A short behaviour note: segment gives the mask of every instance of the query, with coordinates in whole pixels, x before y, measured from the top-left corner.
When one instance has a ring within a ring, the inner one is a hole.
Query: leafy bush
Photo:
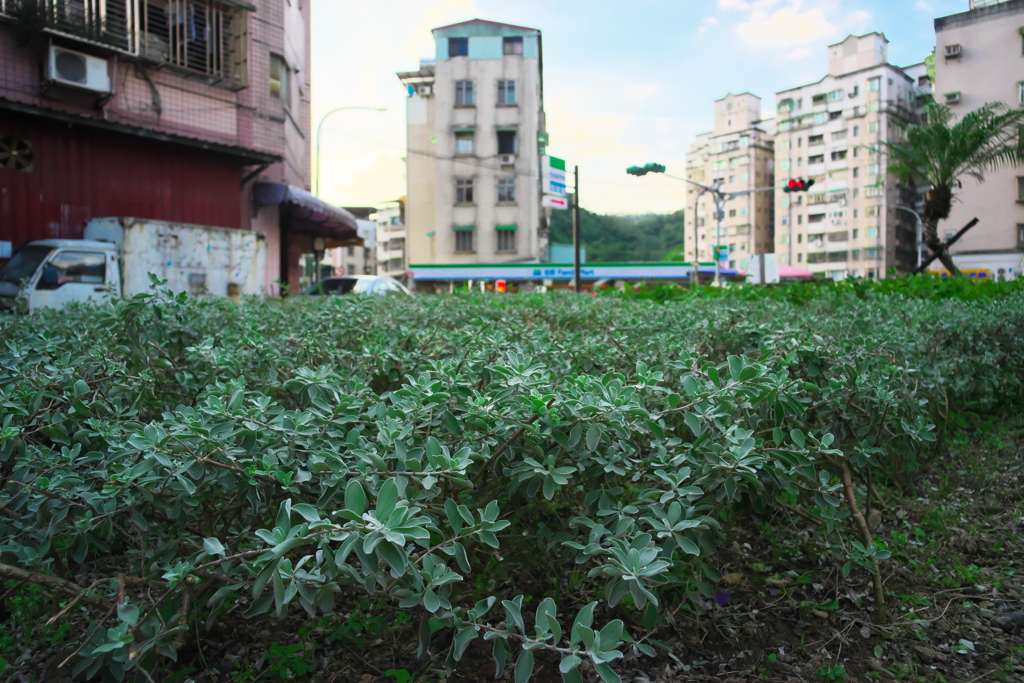
[[[419,624],[421,654],[443,642],[454,667],[474,639],[490,641],[498,673],[513,662],[517,682],[529,679],[537,649],[556,653],[566,680],[581,681],[581,667],[616,682],[615,660],[654,653],[637,635],[678,602],[711,605],[719,572],[709,559],[735,517],[784,505],[798,508],[849,554],[845,572],[862,572],[874,582],[876,607],[885,618],[879,566],[889,552],[874,543],[859,511],[854,481],[871,472],[896,477],[908,470],[953,407],[985,412],[1019,400],[1024,362],[1024,296],[1017,291],[969,302],[836,286],[794,305],[791,297],[718,296],[665,304],[619,298],[459,296],[380,301],[347,297],[236,304],[156,293],[96,308],[81,307],[0,321],[0,576],[45,587],[90,615],[74,672],[116,680],[159,669],[200,633],[210,633],[227,614],[265,619],[302,609],[312,623],[363,593],[409,613]]]

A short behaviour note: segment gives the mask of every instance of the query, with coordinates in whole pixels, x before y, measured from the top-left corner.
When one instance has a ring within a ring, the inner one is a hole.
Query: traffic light
[[[631,175],[640,176],[646,175],[648,173],[663,173],[666,171],[666,167],[662,164],[654,163],[648,163],[642,167],[638,166],[632,166],[628,168],[626,172]]]
[[[503,294],[507,292],[507,284],[506,280],[497,280],[495,284],[495,289],[497,293]]]
[[[796,179],[790,179],[787,183],[783,190],[785,193],[802,192],[806,192],[815,184],[815,180],[809,179],[798,178]]]

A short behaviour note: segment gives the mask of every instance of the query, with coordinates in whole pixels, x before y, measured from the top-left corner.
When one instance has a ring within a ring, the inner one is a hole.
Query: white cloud
[[[657,84],[649,83],[644,84],[637,84],[628,88],[625,93],[626,97],[633,100],[650,98],[657,94],[661,91],[661,87]]]
[[[843,11],[838,0],[825,0],[814,2],[803,0],[718,0],[719,9],[741,12],[747,15],[736,25],[736,33],[743,42],[752,46],[785,49],[797,48],[840,37],[844,32],[863,25],[871,20],[872,14],[864,10],[849,11],[840,21],[829,18]]]
[[[917,10],[924,11],[930,13],[934,13],[935,11],[933,7],[928,3],[923,0],[917,0],[915,7]]]
[[[749,20],[738,25],[737,32],[741,39],[749,44],[768,47],[785,48],[804,45],[820,41],[836,32],[836,26],[829,21],[822,9],[817,7],[804,11],[800,11],[800,3],[795,3],[789,6],[783,7],[771,13],[755,10]]]
[[[720,21],[716,17],[712,16],[708,16],[703,19],[701,25],[699,29],[699,33],[705,33],[711,29],[720,26]]]

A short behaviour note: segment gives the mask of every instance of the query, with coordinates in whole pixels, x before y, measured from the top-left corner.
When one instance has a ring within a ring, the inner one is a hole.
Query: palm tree
[[[982,182],[986,174],[1000,169],[1024,164],[1024,110],[1012,109],[999,101],[987,104],[955,121],[953,112],[947,107],[932,103],[925,108],[925,123],[910,128],[904,141],[886,143],[890,158],[889,170],[903,180],[929,186],[924,207],[924,242],[952,275],[961,275],[949,253],[947,243],[938,237],[938,222],[949,217],[954,199],[953,189],[960,185],[960,177],[967,176]]]

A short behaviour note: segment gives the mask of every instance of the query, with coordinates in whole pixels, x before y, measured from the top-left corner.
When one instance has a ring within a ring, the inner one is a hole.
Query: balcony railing
[[[247,12],[256,8],[243,0],[0,0],[0,15],[18,21],[40,25],[49,34],[101,46],[163,66],[206,77],[212,82],[243,89],[247,84]]]

